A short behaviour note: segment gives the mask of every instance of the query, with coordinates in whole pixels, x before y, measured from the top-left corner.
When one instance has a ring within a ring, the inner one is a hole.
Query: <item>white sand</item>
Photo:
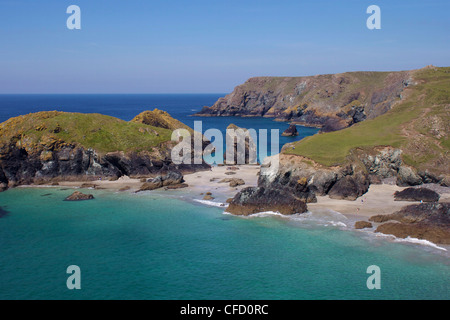
[[[212,201],[217,204],[226,202],[227,198],[231,198],[243,188],[257,185],[258,175],[261,166],[251,165],[240,165],[236,166],[239,170],[229,170],[230,166],[213,167],[211,171],[203,171],[185,175],[184,178],[189,187],[175,190],[169,190],[159,189],[148,192],[164,195],[165,194],[174,196],[181,195],[192,200],[202,200],[204,196],[207,192],[211,192],[214,199]],[[354,220],[368,220],[369,217],[381,214],[390,214],[396,212],[406,205],[420,203],[416,202],[394,201],[394,192],[403,190],[404,188],[393,185],[384,184],[382,185],[371,185],[367,193],[355,201],[341,200],[337,200],[331,199],[327,196],[317,196],[318,203],[308,203],[308,209],[312,212],[318,212],[329,209],[340,213]],[[124,188],[129,188],[128,192],[134,192],[138,190],[143,183],[138,179],[131,179],[127,177],[122,177],[116,181],[95,181],[89,182],[96,185],[101,189],[118,190]],[[233,188],[229,186],[229,183],[220,183],[221,180],[227,178],[239,178],[245,180],[245,185],[240,186]],[[59,186],[75,188],[81,187],[84,182],[60,182]],[[450,193],[441,194],[441,202],[450,201]],[[226,175],[227,172],[235,172],[236,174],[230,175]]]

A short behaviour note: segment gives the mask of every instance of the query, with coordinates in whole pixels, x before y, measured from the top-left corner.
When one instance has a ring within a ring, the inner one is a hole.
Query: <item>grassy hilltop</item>
[[[390,146],[399,148],[403,151],[402,158],[405,163],[421,170],[429,170],[433,172],[447,172],[449,167],[449,152],[450,148],[449,133],[450,119],[449,115],[450,97],[450,67],[429,67],[412,72],[414,83],[403,91],[401,100],[394,105],[387,113],[378,117],[358,123],[348,128],[339,131],[314,135],[292,145],[296,148],[286,148],[284,153],[304,156],[326,166],[341,165],[351,160],[352,153],[357,150],[370,153],[376,146]]]
[[[40,112],[21,116],[10,119],[0,125],[0,145],[7,145],[13,142],[28,151],[43,145],[52,145],[56,147],[63,144],[74,144],[89,149],[93,149],[100,153],[105,153],[117,151],[133,151],[137,152],[150,149],[170,140],[172,130],[149,125],[137,122],[128,122],[109,116],[98,114],[86,114],[52,111],[48,112]]]

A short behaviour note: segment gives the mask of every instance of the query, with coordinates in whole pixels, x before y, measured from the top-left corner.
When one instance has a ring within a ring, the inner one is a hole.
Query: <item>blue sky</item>
[[[361,70],[400,70],[420,68],[427,65],[450,66],[450,0],[412,0],[408,1],[362,0],[269,1],[265,0],[208,0],[161,1],[145,0],[0,0],[0,93],[225,93],[252,76],[298,76]],[[366,29],[367,7],[372,4],[379,5],[382,15],[382,30]],[[73,3],[81,7],[82,30],[68,30],[66,8]]]

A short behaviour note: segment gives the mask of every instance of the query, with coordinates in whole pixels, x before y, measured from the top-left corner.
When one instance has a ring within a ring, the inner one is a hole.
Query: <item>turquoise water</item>
[[[9,213],[0,218],[0,299],[450,299],[450,266],[446,257],[415,246],[389,242],[383,239],[368,239],[355,232],[341,230],[335,227],[314,226],[290,219],[278,217],[241,218],[223,214],[221,209],[207,207],[175,199],[170,199],[144,193],[138,195],[108,191],[89,190],[97,199],[85,202],[64,202],[63,199],[74,191],[57,188],[19,188],[0,193],[0,206]],[[78,265],[81,269],[81,290],[69,291],[66,286],[68,265]],[[381,290],[368,290],[366,268],[371,265],[378,265],[381,269]]]

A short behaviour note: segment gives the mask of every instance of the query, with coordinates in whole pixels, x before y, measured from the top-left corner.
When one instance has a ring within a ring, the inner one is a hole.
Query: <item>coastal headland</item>
[[[377,228],[377,231],[406,237],[410,236],[446,244],[450,243],[449,198],[450,175],[449,170],[449,144],[450,68],[429,66],[418,70],[382,73],[370,72],[295,78],[277,78],[251,79],[228,96],[219,100],[213,107],[204,108],[199,114],[206,116],[269,116],[281,120],[321,127],[321,133],[284,146],[279,156],[279,166],[264,163],[260,166],[244,165],[211,166],[204,162],[200,164],[175,164],[171,158],[171,151],[178,142],[170,140],[173,130],[180,129],[193,130],[161,110],[146,111],[128,122],[112,117],[96,114],[82,114],[58,112],[42,112],[11,118],[0,125],[0,190],[23,185],[56,185],[70,187],[112,189],[124,192],[163,192],[168,194],[182,192],[191,198],[209,205],[226,206],[229,213],[244,216],[266,211],[273,211],[288,215],[326,208],[353,217],[361,217],[357,228],[375,228],[380,223],[389,223],[389,227]],[[419,194],[407,203],[399,199],[395,192],[424,186],[434,190],[420,192],[406,191],[408,195]],[[426,204],[432,191],[437,192],[431,207]],[[384,221],[371,217],[388,214],[390,221]]]

